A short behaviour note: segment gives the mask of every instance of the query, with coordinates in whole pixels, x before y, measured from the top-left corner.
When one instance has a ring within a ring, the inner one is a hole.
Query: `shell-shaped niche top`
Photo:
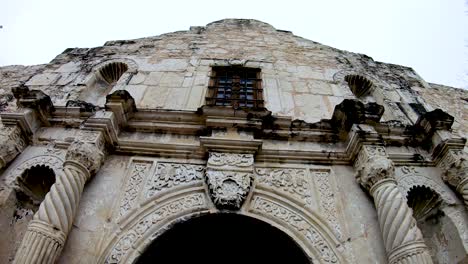
[[[127,64],[120,62],[112,62],[105,65],[98,69],[97,73],[100,78],[100,79],[104,81],[110,85],[114,85],[120,78],[128,69],[128,68]]]
[[[369,94],[373,86],[372,82],[366,78],[360,75],[345,75],[345,80],[350,88],[354,95],[358,98],[365,96]]]
[[[425,186],[415,186],[410,189],[407,195],[407,202],[409,206],[413,209],[413,214],[414,218],[418,221],[425,219],[427,217],[436,213],[438,208],[442,201],[439,195],[429,188]]]

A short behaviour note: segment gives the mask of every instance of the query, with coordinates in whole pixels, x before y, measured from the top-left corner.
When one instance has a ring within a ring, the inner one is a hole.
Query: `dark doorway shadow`
[[[285,233],[267,223],[250,217],[234,214],[212,214],[191,219],[185,222],[176,224],[170,229],[157,238],[145,251],[135,263],[141,264],[152,263],[164,264],[169,263],[214,263],[218,264],[229,263],[274,263],[303,264],[311,262],[299,246]]]

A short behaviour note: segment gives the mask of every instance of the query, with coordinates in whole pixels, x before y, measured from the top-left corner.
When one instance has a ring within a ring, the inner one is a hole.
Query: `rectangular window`
[[[263,108],[263,98],[260,75],[260,69],[239,67],[213,67],[210,82],[208,94],[206,101],[207,105],[214,106],[231,106],[235,108],[241,108],[245,107],[250,108]]]

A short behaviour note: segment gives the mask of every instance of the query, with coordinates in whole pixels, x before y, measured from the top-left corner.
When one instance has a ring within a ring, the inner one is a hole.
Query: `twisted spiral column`
[[[422,235],[416,224],[416,220],[412,217],[412,211],[408,206],[398,188],[394,179],[383,179],[377,183],[370,189],[370,193],[373,197],[384,242],[385,247],[389,257],[389,263],[432,263],[432,259],[425,246]]]
[[[392,161],[388,157],[383,147],[368,146],[364,146],[361,150],[355,163],[357,171],[357,179],[358,183],[368,190],[374,201],[385,247],[390,264],[395,264],[432,263],[432,259],[424,242],[423,237],[412,215],[412,211],[407,204],[403,196],[398,189],[397,184],[394,178],[394,166]]]
[[[64,245],[75,215],[85,183],[100,167],[103,157],[102,152],[92,144],[80,142],[75,142],[69,147],[64,164],[64,174],[56,179],[56,183],[52,185],[51,189],[40,206],[38,211],[34,216],[22,241],[15,258],[14,263],[55,263]]]

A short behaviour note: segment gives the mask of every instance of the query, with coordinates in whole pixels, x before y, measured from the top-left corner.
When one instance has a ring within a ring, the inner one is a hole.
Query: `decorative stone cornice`
[[[102,152],[99,148],[92,144],[80,141],[74,141],[69,147],[65,157],[65,161],[64,166],[68,163],[73,163],[78,164],[85,168],[89,173],[91,175],[95,174],[99,169],[102,163],[104,158],[104,154]]]
[[[375,103],[363,104],[361,101],[352,99],[346,99],[336,106],[331,120],[332,124],[337,127],[341,128],[345,131],[349,131],[354,124],[373,124],[378,123],[384,112],[384,107]]]
[[[50,97],[43,92],[39,90],[31,90],[25,86],[20,86],[22,87],[13,88],[12,91],[14,95],[17,100],[17,106],[20,108],[28,108],[36,110],[39,118],[44,125],[49,126],[50,124],[48,119],[55,110]]]
[[[106,110],[111,111],[115,114],[116,119],[119,125],[119,127],[123,128],[127,126],[128,121],[132,118],[135,112],[137,111],[135,102],[127,90],[117,90],[114,92],[106,96],[106,101],[105,106]]]
[[[214,152],[210,152],[206,171],[206,180],[208,185],[211,198],[216,207],[220,209],[238,210],[242,205],[250,190],[253,179],[253,165],[254,161],[253,154],[222,153]]]
[[[53,127],[70,127],[101,132],[108,148],[116,153],[139,155],[156,155],[162,153],[168,157],[203,157],[207,151],[222,152],[255,153],[257,161],[306,162],[314,162],[324,164],[352,164],[358,151],[363,144],[377,144],[389,146],[410,146],[416,148],[423,146],[428,150],[434,145],[428,155],[423,152],[412,153],[407,151],[400,153],[388,153],[388,157],[398,165],[415,165],[434,166],[439,159],[440,147],[448,144],[437,142],[430,143],[422,131],[423,124],[428,124],[437,129],[448,128],[436,117],[444,117],[444,114],[425,114],[425,119],[417,126],[402,125],[394,122],[379,122],[382,111],[381,105],[373,104],[364,104],[357,100],[345,100],[336,106],[332,119],[325,119],[315,123],[308,123],[302,120],[293,120],[289,117],[274,116],[267,109],[244,109],[238,110],[226,107],[212,107],[204,106],[195,111],[179,111],[159,109],[136,109],[133,98],[125,91],[119,90],[107,97],[106,111],[96,109],[81,102],[67,107],[56,107],[47,119]],[[37,111],[29,109],[30,114],[1,113],[2,123],[10,125],[19,125],[26,135],[30,137],[43,124],[30,120],[39,120]],[[294,142],[306,142],[310,144],[339,143],[326,149],[294,147],[278,148],[270,144],[265,147],[263,143],[268,140]],[[210,131],[219,129],[236,129],[240,131],[248,131],[254,135],[253,139],[212,137],[209,135]],[[170,142],[148,141],[144,133],[156,133],[156,135],[172,134],[190,137],[199,142],[176,141]],[[353,130],[357,127],[372,127],[372,133],[360,130]],[[122,132],[134,132],[143,133],[138,138]],[[451,144],[461,144],[466,141],[450,139]],[[444,130],[436,130],[434,135],[443,132],[451,133]],[[69,147],[66,142],[63,147]],[[55,139],[43,139],[49,141]]]
[[[452,125],[454,121],[454,117],[440,109],[437,109],[430,112],[426,112],[426,113],[419,117],[415,124],[415,127],[421,127],[426,134],[433,134],[437,130],[450,130]]]

